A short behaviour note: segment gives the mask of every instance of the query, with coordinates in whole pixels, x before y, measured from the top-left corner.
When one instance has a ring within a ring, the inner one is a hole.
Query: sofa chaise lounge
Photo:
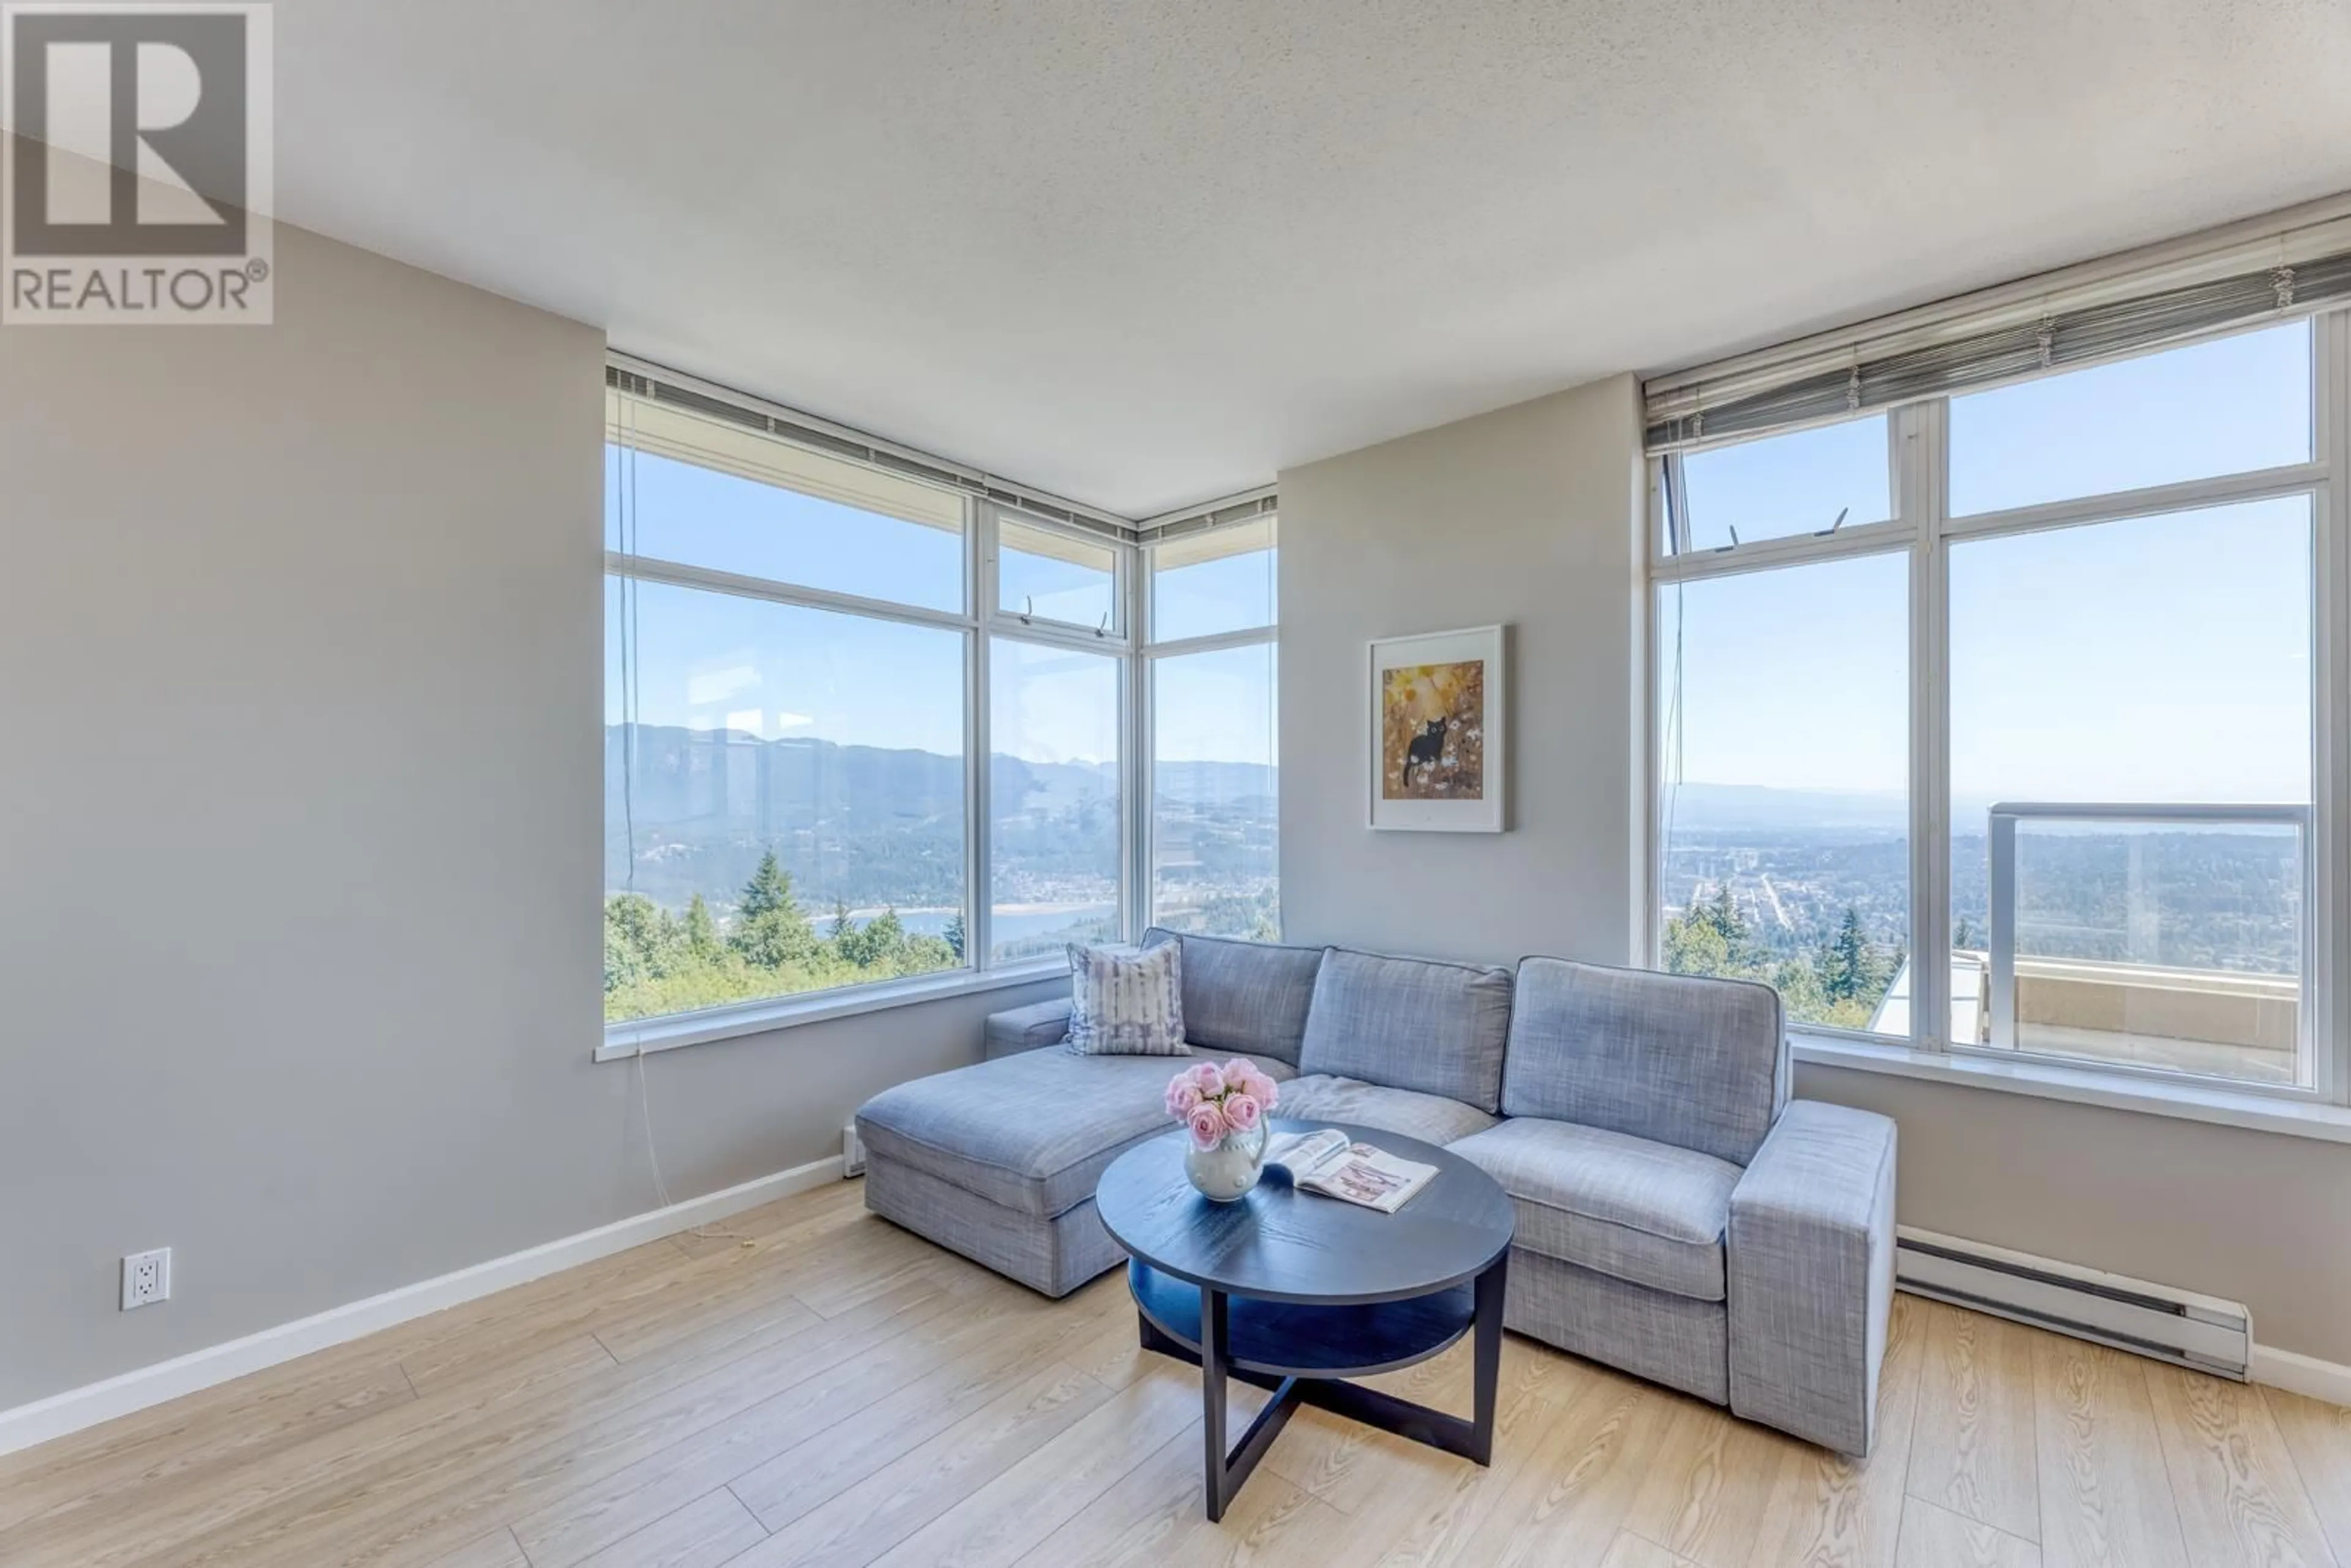
[[[1280,1116],[1355,1123],[1445,1145],[1494,1175],[1518,1209],[1505,1322],[1511,1330],[1715,1403],[1746,1417],[1852,1455],[1869,1452],[1893,1283],[1896,1125],[1885,1116],[1788,1098],[1789,1060],[1777,993],[1761,985],[1529,957],[1512,970],[1152,931],[1145,945],[1178,942],[1186,1036],[1197,1051],[1246,1056],[1282,1083]],[[1094,1186],[1117,1154],[1169,1128],[1160,1094],[1173,1066],[1166,1057],[1080,1056],[1061,1049],[1071,1004],[1062,999],[991,1017],[982,1062],[894,1086],[860,1109],[870,1210],[1050,1296],[1063,1295],[1123,1260],[1093,1211]]]

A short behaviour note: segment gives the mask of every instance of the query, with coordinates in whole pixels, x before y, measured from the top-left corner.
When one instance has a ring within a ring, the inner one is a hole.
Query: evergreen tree
[[[782,871],[774,852],[767,853],[743,892],[740,918],[729,937],[729,945],[750,964],[775,971],[809,959],[816,954],[817,939],[812,927],[792,895],[789,875]]]
[[[688,962],[684,931],[676,919],[643,894],[628,894],[609,897],[605,906],[607,935],[621,943],[632,956],[633,970],[644,977],[658,977],[678,971]]]
[[[959,910],[951,916],[945,929],[944,939],[956,962],[959,964],[965,960],[966,934],[963,915]]]
[[[845,902],[837,896],[834,902],[832,918],[828,934],[829,939],[838,946],[853,929]]]
[[[642,983],[646,977],[644,962],[625,925],[616,917],[616,899],[608,899],[605,907],[603,943],[603,986],[607,995]]]
[[[1667,969],[1676,974],[1720,975],[1730,971],[1730,954],[1728,942],[1708,909],[1694,908],[1667,922],[1664,945]]]
[[[1952,938],[1954,948],[1971,949],[1980,946],[1976,933],[1968,918],[1962,915],[1957,923]]]
[[[767,852],[743,892],[740,914],[747,922],[778,910],[798,911],[792,894],[789,875],[783,871],[774,852]]]
[[[716,922],[699,892],[692,895],[684,923],[685,945],[696,962],[706,965],[717,962],[724,956],[725,945],[718,933]]]
[[[1709,911],[1712,923],[1727,942],[1735,946],[1744,940],[1745,929],[1743,920],[1737,907],[1727,876],[1719,885]]]
[[[869,921],[860,933],[862,954],[860,961],[862,967],[890,967],[904,956],[907,938],[904,926],[893,907],[886,907],[883,914]]]
[[[1872,957],[1856,908],[1847,905],[1837,934],[1823,953],[1827,963],[1823,977],[1823,989],[1831,1001],[1844,1001],[1865,996],[1870,984]]]

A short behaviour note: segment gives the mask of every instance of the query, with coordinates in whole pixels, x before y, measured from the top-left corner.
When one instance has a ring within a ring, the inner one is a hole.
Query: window
[[[1005,517],[998,524],[998,608],[1008,615],[1053,622],[1104,632],[1116,630],[1118,552],[1111,546]]]
[[[1061,954],[1067,943],[1116,940],[1121,930],[1121,668],[1119,660],[1064,646],[998,640],[991,651],[994,737],[990,789],[993,862],[991,951],[999,959]]]
[[[1275,646],[1265,643],[1154,659],[1155,779],[1152,827],[1152,893],[1154,923],[1171,929],[1272,940],[1280,935]]]
[[[1949,402],[1951,514],[1963,516],[2308,462],[2313,453],[2311,329],[2304,322],[2224,338],[1955,398]]]
[[[2312,795],[2312,532],[2310,497],[2303,496],[1954,543],[1949,561],[1953,1039],[1966,1044],[2281,1083],[2299,1082],[2306,827]]]
[[[1149,664],[1153,783],[1149,831],[1150,915],[1154,923],[1171,929],[1271,940],[1280,936],[1276,611],[1276,518],[1267,515],[1158,542],[1151,550]]]
[[[607,801],[605,983],[608,1019],[629,1019],[956,967],[964,875],[963,639],[957,632],[615,576],[608,580]]]
[[[609,400],[604,988],[607,1021],[623,1022],[950,970],[964,964],[967,632],[961,629],[965,523],[959,497],[617,393]],[[904,601],[899,614],[857,613],[827,602],[832,594]]]
[[[1679,553],[1724,549],[1746,542],[1817,533],[1885,520],[1893,515],[1888,475],[1887,419],[1881,415],[1689,454],[1680,465],[1679,507],[1669,540]]]
[[[2323,854],[2343,792],[2318,716],[2344,711],[2328,655],[2351,630],[2332,498],[2344,442],[2316,426],[2314,389],[2350,336],[2339,319],[2279,324],[1847,422],[1656,459],[1656,922],[1659,962],[1678,970],[1759,975],[1778,984],[1795,1022],[1896,1037],[1919,1049],[2341,1100],[2351,1088],[2326,1031],[2331,872]],[[1856,537],[1780,524],[1857,497],[1850,517],[1885,523]]]
[[[734,575],[959,614],[965,609],[965,507],[962,498],[944,489],[794,446],[768,435],[644,401],[615,395],[611,401],[612,431],[607,455],[607,549]]]
[[[1279,936],[1274,515],[1263,500],[1226,507],[1144,543],[1113,519],[1041,514],[975,475],[615,363],[607,397],[604,993],[610,1057],[1059,971],[1068,943],[1133,940],[1153,918],[1183,930],[1272,938]]]
[[[1907,758],[1907,559],[1897,551],[1667,585],[1658,591],[1659,701],[1666,763],[1660,811],[1664,967],[1677,972],[1757,978],[1777,986],[1792,1021],[1907,1034],[1907,1021],[1887,1019],[1887,997],[1909,953]]]
[[[1274,519],[1270,517],[1228,526],[1161,545],[1155,550],[1152,577],[1152,628],[1155,641],[1176,642],[1273,625],[1275,618],[1276,563]]]

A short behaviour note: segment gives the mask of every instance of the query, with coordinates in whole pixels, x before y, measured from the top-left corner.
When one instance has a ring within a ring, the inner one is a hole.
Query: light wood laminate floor
[[[862,1213],[859,1186],[844,1183],[740,1217],[729,1226],[754,1240],[668,1239],[0,1461],[0,1562],[10,1568],[374,1563],[468,1568],[779,1568],[783,1565],[1419,1564],[1740,1568],[1796,1563],[2025,1568],[2351,1564],[2351,1412],[2273,1391],[2232,1385],[1908,1297],[1899,1297],[1883,1383],[1879,1453],[1855,1465],[1686,1398],[1513,1337],[1504,1351],[1496,1463],[1481,1469],[1307,1409],[1293,1419],[1220,1526],[1202,1519],[1197,1373],[1143,1352],[1119,1274],[1050,1303]],[[1379,1384],[1466,1411],[1467,1346]]]

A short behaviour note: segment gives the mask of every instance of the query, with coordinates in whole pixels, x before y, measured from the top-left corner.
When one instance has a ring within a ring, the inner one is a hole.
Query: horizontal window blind
[[[1138,526],[1137,541],[1146,545],[1165,545],[1172,541],[1251,524],[1276,516],[1279,508],[1279,496],[1270,493],[1252,494],[1243,499],[1211,502],[1200,507],[1149,519]],[[1234,551],[1264,547],[1260,545],[1234,545]]]
[[[1134,540],[1134,525],[1113,515],[1031,490],[1013,489],[991,476],[804,416],[762,407],[747,397],[724,396],[633,362],[607,364],[607,390],[726,422],[783,440],[801,448],[850,460],[883,473],[899,475],[986,498],[1011,508],[1122,542]]]
[[[1822,423],[1858,413],[2020,381],[2053,370],[2083,366],[2231,328],[2248,327],[2351,304],[2351,225],[2334,222],[2255,245],[2237,244],[2194,265],[2179,264],[2074,288],[2052,287],[2038,303],[2028,296],[1974,311],[1957,300],[1944,319],[1900,327],[1923,313],[1912,313],[1875,330],[1871,326],[1645,382],[1645,445],[1652,454]],[[2174,283],[2184,273],[2207,275]]]

